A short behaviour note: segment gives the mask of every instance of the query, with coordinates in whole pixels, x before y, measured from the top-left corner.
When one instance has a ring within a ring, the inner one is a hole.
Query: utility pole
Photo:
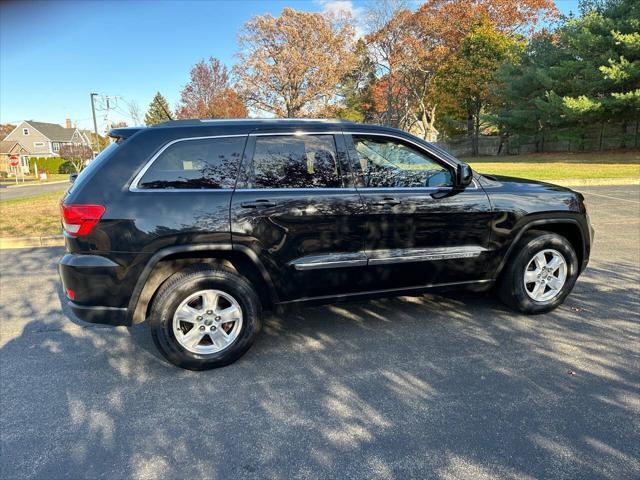
[[[93,153],[93,157],[95,158],[95,151],[99,150],[99,141],[97,125],[95,110],[95,106],[94,97],[98,95],[97,93],[91,93],[90,95],[92,111],[94,130],[96,145],[96,149]]]

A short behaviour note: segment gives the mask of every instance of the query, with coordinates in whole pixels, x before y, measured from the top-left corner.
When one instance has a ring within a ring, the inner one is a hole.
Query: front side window
[[[333,135],[281,135],[277,136],[257,136],[253,160],[252,183],[252,188],[338,188],[342,186],[340,174],[337,163],[337,151]]]
[[[53,152],[59,152],[60,148],[60,144],[57,142],[53,142],[52,145]]]
[[[165,149],[145,173],[138,183],[138,188],[149,189],[211,189],[234,188],[237,171],[247,137],[228,137],[178,141]]]
[[[29,135],[29,131],[28,128],[24,128],[22,131],[24,136],[28,136]]]
[[[426,154],[395,139],[381,136],[368,136],[354,135],[351,155],[355,157],[354,165],[358,179],[359,186],[364,188],[399,187],[444,187],[453,186],[453,178],[450,170],[434,160]]]

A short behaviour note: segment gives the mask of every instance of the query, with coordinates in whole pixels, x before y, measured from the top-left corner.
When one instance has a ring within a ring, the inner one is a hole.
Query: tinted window
[[[240,159],[242,155],[246,137],[233,137],[231,138],[217,138],[180,141],[169,146],[153,163],[144,175],[138,184],[138,188],[207,189],[233,188]]]
[[[335,142],[332,135],[300,135],[296,136],[257,136],[253,164],[253,178],[252,187],[257,188],[313,188],[342,187],[336,160],[337,158]]]
[[[453,180],[450,170],[444,167],[426,154],[391,138],[371,136],[358,136],[354,135],[352,153],[356,160],[355,168],[359,178],[359,187],[432,187],[453,186]]]
[[[104,163],[105,163],[114,151],[118,148],[120,144],[116,142],[110,144],[96,156],[93,160],[89,161],[87,165],[80,173],[74,182],[69,189],[69,193],[73,191],[89,177],[97,169]]]

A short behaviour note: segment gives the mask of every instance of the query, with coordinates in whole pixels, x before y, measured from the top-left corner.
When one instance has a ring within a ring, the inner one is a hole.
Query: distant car
[[[206,369],[230,364],[247,351],[261,328],[261,311],[291,304],[417,293],[446,288],[496,289],[501,299],[514,310],[532,314],[550,311],[563,302],[588,262],[593,234],[582,194],[550,184],[474,173],[471,168],[437,147],[404,132],[390,128],[326,120],[197,120],[166,123],[155,127],[114,129],[110,134],[115,141],[78,176],[62,202],[62,219],[68,253],[59,261],[60,273],[71,310],[84,321],[128,326],[148,320],[156,346],[170,362],[188,369]]]

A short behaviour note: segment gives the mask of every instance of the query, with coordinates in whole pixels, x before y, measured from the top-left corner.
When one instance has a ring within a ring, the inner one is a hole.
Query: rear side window
[[[333,135],[307,135],[289,136],[260,136],[256,138],[256,142],[253,160],[253,188],[320,188],[341,187],[342,183],[337,163],[337,152]]]
[[[138,188],[147,189],[217,189],[234,187],[237,171],[247,137],[228,137],[190,140],[186,139],[175,143],[166,148],[143,175],[138,184]]]

